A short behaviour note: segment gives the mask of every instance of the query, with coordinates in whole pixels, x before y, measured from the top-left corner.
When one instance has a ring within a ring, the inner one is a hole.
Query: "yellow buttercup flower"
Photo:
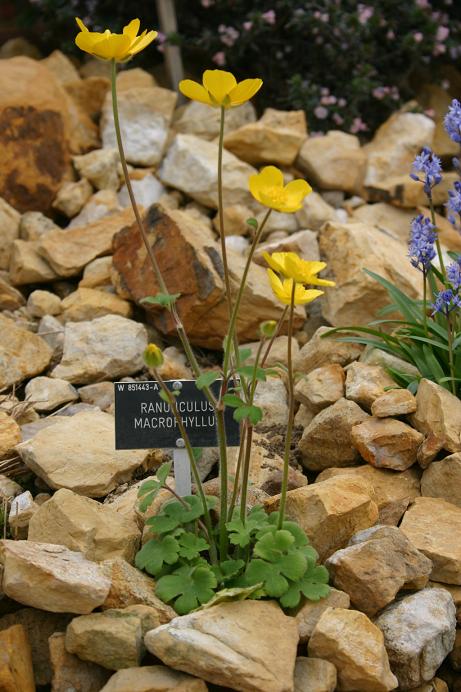
[[[335,286],[335,282],[319,278],[315,276],[327,266],[325,262],[317,261],[309,261],[302,259],[296,252],[276,252],[271,255],[267,252],[263,252],[264,258],[271,268],[285,277],[294,279],[297,283],[325,286]]]
[[[143,359],[146,365],[150,368],[157,368],[161,366],[164,362],[164,358],[163,354],[161,350],[157,345],[153,343],[149,343],[145,349],[143,355]]]
[[[179,84],[179,89],[183,95],[193,100],[201,102],[213,107],[220,107],[229,108],[239,106],[243,104],[252,98],[262,86],[262,80],[258,78],[252,79],[246,79],[238,83],[236,79],[232,73],[217,69],[215,70],[207,70],[203,73],[202,84],[189,79],[182,80]]]
[[[285,305],[290,305],[293,285],[293,279],[285,279],[282,281],[275,272],[269,269],[267,271],[272,290],[275,296]],[[307,289],[300,283],[295,283],[294,305],[304,305],[310,303],[323,294],[323,291],[312,289]]]
[[[249,183],[249,189],[254,198],[262,204],[277,211],[287,213],[292,213],[298,211],[302,206],[304,198],[312,192],[312,188],[305,180],[299,179],[294,180],[285,185],[282,171],[274,166],[267,166],[262,169],[260,173],[250,176]]]
[[[98,58],[105,60],[114,60],[117,62],[125,62],[148,46],[157,37],[157,32],[152,30],[148,32],[145,30],[138,36],[140,25],[140,19],[133,19],[128,25],[124,27],[122,34],[111,33],[107,28],[103,33],[95,32],[90,32],[79,18],[75,18],[81,32],[76,36],[75,43],[80,49]]]

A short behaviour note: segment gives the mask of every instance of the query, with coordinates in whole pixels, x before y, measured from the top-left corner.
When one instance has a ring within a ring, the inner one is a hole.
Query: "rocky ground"
[[[118,165],[105,66],[90,61],[79,70],[59,51],[41,61],[20,57],[0,61],[0,460],[0,498],[3,507],[2,578],[0,609],[0,689],[10,692],[50,689],[56,692],[147,692],[151,690],[203,691],[220,688],[261,692],[364,692],[461,690],[461,507],[461,402],[436,384],[423,380],[416,396],[391,387],[386,354],[321,337],[328,325],[367,324],[386,301],[384,290],[361,271],[366,266],[417,297],[422,282],[405,257],[409,222],[425,204],[421,186],[407,177],[412,160],[424,144],[446,159],[455,153],[440,124],[447,101],[437,87],[426,87],[426,103],[436,110],[435,121],[409,107],[391,117],[365,147],[352,135],[333,131],[322,137],[308,137],[304,113],[267,110],[259,120],[250,104],[229,112],[224,155],[225,216],[233,291],[237,289],[248,244],[246,218],[263,214],[247,191],[248,176],[267,161],[308,179],[316,189],[296,215],[273,214],[252,270],[239,325],[241,343],[254,343],[261,320],[279,318],[281,311],[267,284],[261,251],[294,249],[307,259],[324,258],[337,285],[308,316],[299,309],[293,346],[298,373],[296,428],[287,512],[300,523],[331,574],[331,596],[285,615],[275,603],[251,601],[223,604],[180,617],[153,595],[154,581],[132,565],[142,539],[144,522],[161,504],[142,514],[136,504],[140,480],[153,474],[165,454],[159,450],[114,451],[113,380],[147,378],[140,355],[149,340],[165,345],[164,379],[192,376],[164,313],[142,308],[139,300],[158,291],[139,239]],[[175,93],[157,86],[149,74],[134,67],[118,76],[121,116],[133,184],[170,291],[181,293],[178,307],[204,367],[213,366],[224,335],[226,308],[216,229],[218,115],[198,102],[177,106]],[[266,411],[251,460],[252,501],[276,510],[282,470],[281,445],[288,413],[284,381],[274,378],[260,385],[257,403]],[[199,463],[209,493],[216,493],[216,451],[206,450]],[[438,218],[445,249],[461,250],[461,239],[442,215]],[[285,359],[287,336],[276,339],[272,362]],[[434,191],[440,205],[455,174],[450,172]]]

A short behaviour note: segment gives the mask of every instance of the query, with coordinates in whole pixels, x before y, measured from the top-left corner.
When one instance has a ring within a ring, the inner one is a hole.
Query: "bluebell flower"
[[[454,189],[448,191],[448,200],[447,207],[449,211],[448,218],[450,222],[454,225],[456,223],[455,214],[461,215],[461,181],[454,181]]]
[[[458,256],[457,260],[447,266],[446,271],[447,278],[450,283],[455,291],[459,291],[461,287],[461,256]]]
[[[449,313],[456,308],[461,308],[461,297],[451,289],[446,289],[439,292],[436,297],[435,301],[432,306],[433,311],[432,315],[442,311],[445,315]]]
[[[445,130],[453,141],[461,144],[461,103],[457,99],[453,99],[444,120]]]
[[[441,182],[442,178],[442,174],[441,161],[432,151],[429,147],[424,147],[419,155],[416,156],[412,166],[412,172],[410,176],[412,179],[423,183],[424,187],[424,191],[429,198],[432,194],[432,188]],[[420,173],[424,174],[422,178],[417,174]]]
[[[436,240],[436,231],[434,226],[429,219],[420,214],[411,222],[411,230],[408,254],[412,265],[425,273],[427,272],[433,259],[436,255],[434,244]]]

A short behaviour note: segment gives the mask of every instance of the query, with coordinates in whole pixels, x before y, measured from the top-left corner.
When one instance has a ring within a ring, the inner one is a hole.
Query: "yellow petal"
[[[302,199],[313,191],[311,187],[305,180],[300,179],[296,179],[288,183],[285,187],[285,191],[287,195],[291,198],[292,197],[297,200],[300,198]]]
[[[246,79],[239,83],[233,88],[229,94],[230,104],[233,107],[241,105],[251,99],[259,90],[263,84],[262,80],[258,78],[259,79]]]
[[[76,45],[82,50],[91,54],[94,54],[94,46],[101,41],[105,40],[103,34],[96,34],[93,32],[83,31],[76,35],[75,41]]]
[[[206,70],[203,74],[203,85],[217,105],[225,105],[225,100],[229,93],[233,90],[237,83],[235,78],[232,73],[221,70]]]
[[[110,59],[121,60],[125,58],[131,42],[128,36],[117,34],[109,34],[104,40],[97,43],[93,46],[93,54],[103,59]]]
[[[179,89],[183,95],[190,99],[195,100],[208,105],[213,105],[210,99],[210,97],[206,89],[201,85],[194,81],[189,79],[186,79],[179,82]]]
[[[284,291],[284,287],[281,281],[275,272],[271,269],[267,269],[267,274],[270,282],[271,288],[277,298],[286,304],[285,300],[286,298]]]
[[[283,257],[281,257],[284,253],[273,253],[271,256],[268,252],[263,252],[263,256],[266,261],[273,270],[280,273],[283,273],[284,267]]]
[[[264,167],[260,172],[259,177],[262,185],[266,187],[282,187],[284,182],[283,175],[282,171],[273,165]]]
[[[129,36],[132,43],[136,38],[140,28],[140,19],[133,19],[130,23],[123,28],[123,34]]]
[[[261,183],[260,174],[254,174],[249,177],[249,188],[250,192],[257,201],[262,202],[261,195],[262,187],[263,187]]]
[[[306,290],[301,284],[297,284],[295,291],[295,299],[294,301],[295,305],[304,305],[309,303],[313,301],[317,298],[323,295],[323,291],[312,289]]]
[[[75,19],[81,31],[89,32],[88,31],[88,30],[81,19],[76,17]]]
[[[143,36],[141,35],[135,43],[130,47],[129,52],[130,56],[138,53],[150,44],[157,36],[158,32],[151,30]]]

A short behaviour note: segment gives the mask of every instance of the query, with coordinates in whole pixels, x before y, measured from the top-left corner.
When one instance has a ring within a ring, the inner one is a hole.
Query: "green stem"
[[[277,326],[274,333],[269,342],[261,362],[261,367],[264,367],[266,361],[268,357],[273,345],[276,338],[279,334],[289,308],[288,309],[288,305],[284,310],[278,321]]]
[[[439,239],[439,233],[436,222],[434,205],[433,203],[432,196],[428,196],[431,215],[431,220],[436,232],[436,246],[441,272],[446,280],[446,273],[445,268],[442,251]]]
[[[245,448],[245,444],[247,432],[247,427],[245,423],[242,432],[240,442],[239,452],[233,486],[233,488],[228,514],[228,521],[232,520],[232,517],[236,504],[239,492],[239,483],[243,460],[243,456]]]
[[[230,279],[227,258],[227,253],[225,239],[224,217],[223,194],[222,171],[224,131],[225,119],[225,108],[222,106],[220,110],[220,126],[218,150],[218,205],[219,227],[224,278],[229,319],[232,313],[232,301]]]
[[[220,468],[220,510],[219,533],[219,547],[220,561],[226,560],[228,556],[228,538],[226,525],[228,513],[228,479],[227,456],[227,449],[225,425],[224,414],[224,409],[218,407],[216,414],[218,441],[219,446]]]
[[[288,332],[287,365],[288,373],[288,386],[289,408],[288,423],[285,442],[284,460],[282,484],[279,511],[278,529],[282,529],[285,514],[287,490],[288,486],[289,464],[294,417],[294,408],[295,404],[294,393],[292,351],[292,343],[293,329],[295,298],[296,283],[293,279],[290,304]]]
[[[426,273],[427,272],[423,271],[423,313],[424,331],[427,338],[428,335],[427,312],[427,280]]]
[[[451,389],[452,393],[456,396],[456,392],[455,369],[454,365],[453,342],[453,335],[452,318],[450,312],[447,315],[447,328],[448,338],[449,360],[449,364],[451,380]]]
[[[245,455],[243,467],[243,473],[241,490],[240,511],[240,517],[242,522],[245,523],[246,519],[246,510],[248,490],[249,480],[249,474],[251,457],[253,430],[253,426],[248,422],[246,441]]]

